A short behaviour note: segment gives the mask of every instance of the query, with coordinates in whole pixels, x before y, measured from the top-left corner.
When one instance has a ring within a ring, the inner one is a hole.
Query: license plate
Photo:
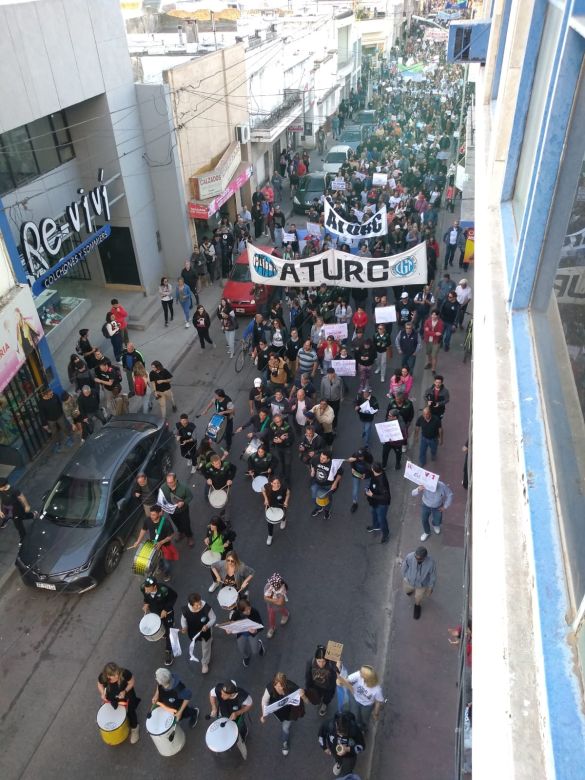
[[[245,309],[244,308],[240,308],[236,307],[235,310],[236,313],[240,313],[243,314],[245,313]]]
[[[43,589],[52,590],[56,590],[56,586],[53,584],[38,582],[36,582],[36,587]]]

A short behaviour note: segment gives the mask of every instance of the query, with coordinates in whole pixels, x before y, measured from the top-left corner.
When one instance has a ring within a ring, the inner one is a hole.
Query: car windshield
[[[230,277],[231,280],[237,282],[251,282],[251,278],[250,271],[248,263],[237,263],[233,268]]]
[[[44,507],[44,516],[60,525],[77,526],[95,526],[102,523],[106,513],[105,511],[107,498],[108,483],[101,480],[82,479],[63,475],[57,482],[47,498]]]
[[[356,130],[354,131],[346,131],[343,133],[342,140],[356,140],[360,141],[361,139],[361,132],[360,130]]]
[[[337,152],[333,153],[329,153],[326,158],[326,163],[341,163],[347,161],[347,154],[344,152]]]

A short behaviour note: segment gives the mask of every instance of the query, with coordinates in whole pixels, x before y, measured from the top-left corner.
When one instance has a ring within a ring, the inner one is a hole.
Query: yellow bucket
[[[127,739],[130,730],[125,707],[119,706],[115,710],[110,703],[105,703],[99,710],[97,716],[97,722],[103,742],[109,745],[119,745]]]
[[[321,496],[317,495],[316,500],[316,504],[321,507],[325,507],[329,505],[330,503],[330,497],[329,492],[328,492]]]

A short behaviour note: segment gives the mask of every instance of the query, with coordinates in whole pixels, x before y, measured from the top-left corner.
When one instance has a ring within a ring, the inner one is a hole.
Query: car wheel
[[[123,546],[119,539],[114,539],[109,543],[105,553],[102,566],[105,575],[108,575],[116,569],[121,559],[123,550]]]
[[[163,476],[165,476],[172,471],[173,468],[171,455],[167,452],[161,457],[161,471]]]

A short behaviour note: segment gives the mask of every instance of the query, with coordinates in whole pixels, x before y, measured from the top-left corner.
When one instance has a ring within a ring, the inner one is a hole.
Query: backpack
[[[136,376],[134,379],[134,391],[137,396],[146,396],[147,385],[144,377],[140,376]]]
[[[103,337],[109,340],[111,339],[111,337],[108,331],[106,322],[102,325],[102,329],[101,329]]]
[[[80,341],[78,341],[75,347],[75,351],[78,355],[83,356],[83,351],[80,345]]]

